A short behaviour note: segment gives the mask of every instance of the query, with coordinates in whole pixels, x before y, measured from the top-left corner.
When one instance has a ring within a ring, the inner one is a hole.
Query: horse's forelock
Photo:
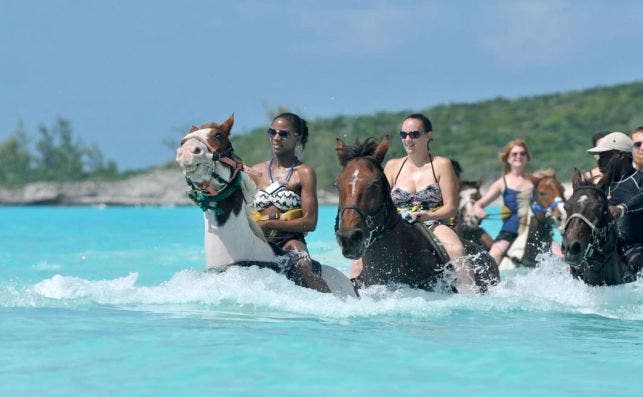
[[[214,129],[218,129],[219,127],[219,125],[217,123],[213,122],[209,123],[207,123],[202,125],[200,128],[203,129],[209,129],[207,128]]]
[[[343,166],[349,161],[355,158],[366,157],[372,157],[374,153],[377,146],[377,143],[374,138],[367,138],[365,141],[361,142],[357,139],[353,145],[343,145],[343,152],[341,155],[341,159]]]

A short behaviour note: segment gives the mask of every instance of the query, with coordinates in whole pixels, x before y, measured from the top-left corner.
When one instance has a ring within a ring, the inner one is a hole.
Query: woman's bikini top
[[[258,191],[255,197],[254,206],[260,210],[265,209],[273,205],[281,211],[286,211],[298,208],[301,208],[301,199],[300,195],[293,191],[283,188],[276,191],[271,194],[261,190]]]
[[[275,182],[273,178],[271,169],[274,160],[274,156],[269,163],[268,168],[271,185],[276,183],[280,185],[269,193],[264,190],[259,190],[255,196],[254,205],[257,209],[262,210],[274,205],[277,208],[281,211],[288,211],[294,209],[301,208],[301,196],[297,193],[291,190],[285,188],[291,177],[295,166],[299,162],[296,157],[286,176],[285,181],[279,181]]]
[[[428,186],[414,193],[409,192],[398,187],[393,187],[390,194],[393,202],[396,207],[400,209],[411,209],[412,211],[423,210],[429,210],[434,209],[443,205],[442,195],[440,187],[438,183],[428,185]],[[408,158],[407,156],[400,167],[393,183],[394,186]],[[434,179],[437,180],[433,164],[433,160],[431,155],[429,152],[429,157]]]

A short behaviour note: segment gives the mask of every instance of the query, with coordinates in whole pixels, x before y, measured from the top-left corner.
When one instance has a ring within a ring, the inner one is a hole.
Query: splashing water
[[[617,287],[590,287],[570,277],[565,264],[550,255],[540,255],[536,269],[518,269],[502,273],[502,282],[483,296],[448,295],[398,287],[375,286],[361,291],[362,299],[344,301],[297,286],[269,269],[232,268],[222,274],[203,271],[202,227],[200,212],[192,208],[0,208],[5,224],[0,245],[0,394],[5,395],[147,394],[196,395],[212,394],[273,395],[425,395],[429,393],[515,395],[603,395],[638,395],[643,385],[637,374],[643,367],[635,347],[643,344],[643,280]],[[342,258],[331,231],[334,208],[322,207],[318,231],[307,237],[313,258],[348,273],[350,262]]]

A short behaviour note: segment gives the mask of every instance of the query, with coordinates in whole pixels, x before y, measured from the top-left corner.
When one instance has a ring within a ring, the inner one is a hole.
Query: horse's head
[[[564,206],[568,216],[564,226],[563,237],[561,248],[565,256],[565,260],[573,266],[578,265],[590,257],[594,251],[607,245],[607,241],[612,218],[608,210],[608,202],[605,194],[590,181],[583,180],[581,172],[576,169],[572,177],[573,193]]]
[[[476,201],[478,201],[481,197],[480,188],[482,183],[481,179],[476,181],[461,181],[459,185],[459,197],[458,214],[459,218],[458,221],[461,225],[463,227],[467,229],[476,229],[479,227],[480,219],[475,216],[473,212],[473,207]]]
[[[205,124],[200,127],[193,126],[181,141],[176,157],[177,161],[183,169],[186,179],[196,187],[211,194],[218,192],[229,182],[234,171],[234,166],[225,163],[225,159],[230,159],[232,155],[232,146],[230,140],[230,131],[234,122],[234,116],[232,115],[220,125],[213,123]]]
[[[390,215],[395,212],[390,196],[390,187],[382,168],[382,163],[389,146],[389,140],[386,136],[378,145],[372,137],[361,143],[357,142],[354,146],[348,146],[338,138],[336,142],[336,149],[338,157],[343,169],[336,180],[336,186],[339,192],[339,205],[335,228],[337,240],[342,249],[342,253],[346,258],[355,259],[361,257],[368,246],[381,236]]]
[[[532,181],[534,185],[532,205],[531,204],[532,211],[537,219],[542,222],[549,218],[553,220],[558,225],[562,225],[565,221],[567,214],[565,208],[565,202],[564,187],[557,179],[554,170],[545,170],[533,174]]]

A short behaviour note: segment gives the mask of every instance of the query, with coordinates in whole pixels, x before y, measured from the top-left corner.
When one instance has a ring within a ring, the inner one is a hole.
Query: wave
[[[361,291],[362,299],[342,301],[332,296],[296,286],[284,277],[266,269],[233,267],[222,273],[203,272],[194,270],[182,270],[172,275],[167,281],[151,286],[137,285],[139,274],[135,273],[109,280],[91,280],[58,274],[32,285],[20,286],[13,284],[0,285],[0,307],[11,308],[17,307],[72,308],[96,305],[115,307],[127,310],[141,310],[180,315],[215,315],[219,313],[235,313],[240,316],[257,315],[262,316],[311,316],[324,319],[335,319],[392,315],[426,318],[446,316],[458,311],[487,312],[505,312],[524,311],[591,315],[624,320],[643,320],[643,280],[615,287],[592,287],[572,278],[563,263],[550,256],[543,255],[539,259],[539,266],[534,269],[520,269],[503,273],[501,283],[482,296],[449,295],[399,287],[374,286]]]

